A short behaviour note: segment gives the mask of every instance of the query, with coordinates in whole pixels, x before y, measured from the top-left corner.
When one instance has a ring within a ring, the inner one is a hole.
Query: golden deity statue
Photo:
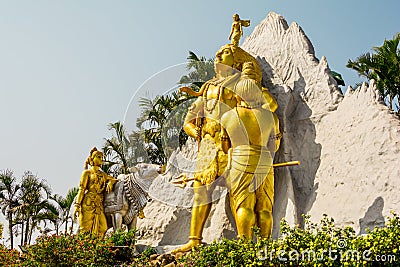
[[[239,45],[239,41],[243,34],[243,32],[242,27],[246,27],[250,26],[250,20],[241,20],[238,14],[234,14],[233,17],[233,21],[231,31],[228,39],[232,41],[232,43],[234,46],[238,46]]]
[[[272,210],[274,195],[273,155],[276,148],[275,120],[271,111],[263,107],[265,104],[265,98],[261,89],[255,80],[249,78],[245,77],[235,86],[235,92],[237,100],[237,106],[223,115],[221,119],[221,135],[223,151],[229,155],[228,161],[229,161],[226,179],[230,194],[230,200],[232,212],[235,218],[239,237],[253,238],[252,226],[258,226],[261,231],[262,237],[269,237],[272,229]]]
[[[198,97],[189,109],[184,122],[184,131],[190,136],[199,141],[199,148],[196,169],[193,180],[194,194],[194,199],[190,231],[189,242],[173,252],[185,252],[190,251],[193,247],[201,244],[203,228],[211,209],[211,195],[216,183],[213,182],[225,172],[227,164],[227,154],[222,150],[221,141],[221,131],[220,120],[223,114],[236,106],[236,99],[234,96],[233,90],[240,77],[244,63],[253,63],[254,69],[252,76],[261,85],[261,70],[256,59],[248,53],[239,47],[232,44],[227,44],[219,49],[216,54],[215,65],[216,77],[204,83],[198,93],[191,91],[188,87],[180,89]]]
[[[231,207],[237,224],[239,236],[252,237],[252,226],[259,226],[263,237],[270,237],[272,225],[272,210],[274,194],[274,174],[272,165],[274,152],[278,151],[281,135],[279,129],[279,121],[274,112],[279,108],[277,102],[267,89],[261,86],[262,74],[258,61],[251,55],[238,46],[242,31],[242,26],[250,26],[250,20],[240,20],[239,15],[235,14],[229,39],[232,39],[232,44],[223,45],[216,53],[215,64],[216,77],[204,83],[198,93],[187,87],[180,88],[185,92],[198,97],[187,112],[183,128],[188,135],[198,140],[199,147],[195,173],[193,178],[188,178],[185,173],[179,176],[185,178],[172,182],[184,187],[188,181],[193,181],[194,193],[194,199],[190,229],[189,242],[177,249],[173,253],[190,251],[194,247],[201,244],[203,229],[211,208],[211,196],[219,178],[225,179],[230,190]],[[283,163],[278,166],[287,166],[294,163]]]
[[[85,163],[85,169],[81,176],[77,198],[75,206],[74,216],[79,216],[79,230],[82,231],[89,232],[95,235],[104,235],[108,228],[106,218],[104,212],[103,201],[104,191],[111,192],[114,184],[117,180],[107,174],[100,169],[103,162],[103,153],[94,147],[90,152],[90,154]],[[91,169],[88,169],[88,165],[90,165]]]

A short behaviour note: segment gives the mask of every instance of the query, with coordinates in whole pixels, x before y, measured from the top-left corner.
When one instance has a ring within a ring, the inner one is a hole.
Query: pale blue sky
[[[244,29],[244,35],[248,36],[257,24],[273,11],[285,17],[289,24],[295,21],[301,26],[313,44],[318,58],[326,56],[331,69],[341,73],[347,85],[360,81],[355,73],[345,67],[347,60],[370,50],[371,46],[382,45],[384,38],[392,38],[400,26],[399,0],[368,1],[364,0],[328,1],[317,0],[223,1],[180,1],[176,0],[162,1],[49,1],[6,1],[0,0],[0,112],[1,132],[0,169],[12,169],[19,178],[26,169],[47,180],[55,192],[65,194],[69,188],[78,185],[84,162],[92,146],[102,147],[104,137],[109,137],[108,124],[123,119],[130,100],[140,85],[157,72],[174,65],[185,62],[189,49],[210,59],[221,45],[227,43],[233,13],[239,13],[242,19],[251,19],[251,27]]]

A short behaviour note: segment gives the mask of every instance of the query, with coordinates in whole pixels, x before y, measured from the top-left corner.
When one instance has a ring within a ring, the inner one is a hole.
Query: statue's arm
[[[114,185],[118,180],[111,176],[107,175],[106,174],[106,179],[107,183],[106,192],[108,192],[108,193],[112,191]]]
[[[270,137],[268,141],[268,145],[267,145],[269,150],[275,152],[279,149],[280,145],[280,140],[281,142],[282,135],[279,128],[279,120],[276,114],[274,113],[272,113],[274,121],[274,128],[271,132]]]
[[[75,216],[79,215],[79,214],[81,211],[81,204],[86,190],[90,175],[90,171],[88,170],[84,170],[81,176],[78,193],[76,201],[74,204],[75,208],[75,213],[74,211]]]
[[[234,22],[232,25],[230,34],[228,39],[231,40],[232,35],[234,31]]]
[[[267,88],[263,88],[262,90],[264,98],[265,98],[266,103],[267,104],[263,105],[263,108],[272,111],[270,112],[274,112],[276,111],[278,107],[278,103],[277,102],[273,96],[269,91]]]
[[[201,96],[196,99],[196,100],[191,106],[188,110],[184,122],[183,130],[191,137],[198,139],[200,138],[201,131],[200,126],[201,128],[201,123],[197,123],[202,119],[203,114],[202,113],[203,108],[202,103],[202,98]]]
[[[221,134],[220,132],[221,140],[221,147],[224,153],[227,154],[228,154],[228,151],[231,146],[231,142],[228,134],[226,130],[226,129],[222,126],[227,124],[225,123],[228,123],[226,114],[224,114],[221,119]]]
[[[76,202],[76,204],[78,204],[80,205],[83,199],[85,192],[89,179],[90,175],[90,171],[86,170],[82,173],[80,181],[78,194]]]
[[[273,115],[274,120],[275,138],[275,152],[279,149],[280,145],[280,140],[281,142],[282,135],[279,128],[279,120],[278,116],[274,113],[272,113]]]
[[[250,25],[250,20],[240,20],[240,22],[241,26],[245,27],[249,27]]]

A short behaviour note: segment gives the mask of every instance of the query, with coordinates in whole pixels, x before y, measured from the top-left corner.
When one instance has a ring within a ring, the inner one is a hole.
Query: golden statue
[[[261,230],[263,237],[269,237],[272,228],[272,210],[274,194],[273,155],[276,147],[274,143],[270,141],[271,136],[275,137],[275,121],[271,111],[264,108],[265,100],[262,90],[253,79],[245,78],[239,82],[235,88],[237,102],[237,106],[230,111],[225,113],[221,119],[222,128],[221,132],[222,144],[223,151],[229,154],[228,174],[226,178],[228,187],[230,192],[230,198],[231,208],[234,215],[239,236],[242,237],[252,238],[252,227],[257,225]]]
[[[216,77],[204,83],[198,93],[187,87],[180,88],[183,91],[198,97],[188,110],[183,127],[184,131],[199,142],[199,149],[195,173],[193,178],[187,178],[185,173],[178,177],[185,177],[172,183],[184,185],[189,181],[193,181],[194,193],[194,199],[190,229],[189,242],[177,249],[173,253],[190,251],[194,247],[201,244],[203,229],[211,208],[211,195],[215,186],[214,181],[225,174],[228,163],[227,146],[224,131],[221,127],[221,117],[237,106],[237,100],[233,90],[241,78],[245,81],[251,81],[257,90],[259,105],[258,109],[269,116],[264,128],[251,134],[250,141],[256,140],[260,147],[269,139],[271,134],[276,142],[270,142],[273,152],[279,148],[279,121],[273,112],[278,108],[277,102],[267,89],[261,87],[262,74],[259,64],[255,58],[238,46],[239,40],[243,33],[242,26],[250,26],[250,20],[240,20],[239,16],[235,14],[229,39],[233,38],[232,43],[221,47],[217,52],[215,62]],[[273,177],[272,158],[264,147],[259,153],[265,161],[262,175],[269,182],[261,183],[257,188],[261,191],[257,193],[258,201],[255,208],[246,202],[236,201],[232,202],[238,222],[251,221],[251,216],[241,215],[241,207],[250,208],[258,214],[254,216],[264,236],[269,236],[272,223],[273,183]],[[250,227],[240,226],[239,235],[250,236],[249,231],[254,222]],[[242,153],[237,147],[234,151]],[[251,159],[252,164],[255,159]]]
[[[250,20],[241,20],[238,14],[234,14],[233,17],[233,21],[231,31],[229,36],[229,40],[232,40],[232,44],[235,46],[237,46],[239,45],[239,41],[243,33],[242,27],[246,27],[250,26]]]
[[[81,176],[78,194],[75,206],[74,216],[79,216],[79,230],[82,231],[89,232],[96,235],[104,235],[108,228],[106,218],[104,213],[103,200],[104,190],[111,193],[114,183],[118,181],[101,170],[101,166],[103,162],[103,153],[95,147],[90,152],[90,154],[85,163],[85,169]],[[91,169],[88,169],[88,165],[90,165]]]
[[[261,82],[261,70],[255,58],[239,47],[231,44],[227,44],[219,49],[216,54],[215,65],[216,77],[204,83],[199,92],[195,92],[186,87],[180,90],[198,97],[189,109],[184,122],[184,129],[187,134],[199,141],[199,148],[196,169],[193,180],[194,194],[194,199],[190,231],[189,242],[173,252],[185,252],[190,251],[193,247],[201,244],[203,228],[211,208],[211,195],[215,185],[213,182],[225,172],[227,163],[227,155],[222,151],[220,134],[221,132],[220,119],[223,114],[236,106],[236,99],[232,91],[240,76],[244,63],[252,61],[257,68],[258,72],[253,75]]]

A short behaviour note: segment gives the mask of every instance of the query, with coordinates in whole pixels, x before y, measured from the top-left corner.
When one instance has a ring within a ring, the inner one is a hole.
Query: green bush
[[[20,255],[19,253],[16,249],[12,249],[12,250],[5,247],[4,245],[0,244],[0,266],[15,266],[19,264],[20,264]]]
[[[35,244],[27,247],[27,253],[24,254],[24,266],[109,266],[115,264],[121,264],[120,258],[129,260],[134,249],[135,239],[135,230],[126,231],[118,230],[109,237],[97,237],[87,233],[82,233],[75,235],[53,235],[51,236],[43,235],[37,238]]]
[[[135,236],[136,230],[134,229],[132,229],[127,232],[121,229],[118,229],[117,231],[110,236],[110,240],[114,245],[115,246],[127,246],[131,247],[134,246],[135,242]]]
[[[235,240],[224,239],[206,246],[195,247],[192,252],[181,257],[178,261],[178,266],[196,266],[200,267],[217,266],[354,266],[400,266],[400,218],[396,213],[388,219],[385,228],[376,228],[361,236],[357,236],[354,230],[350,227],[341,228],[334,225],[334,220],[325,215],[319,223],[310,222],[309,217],[305,216],[306,228],[302,229],[298,227],[290,227],[286,221],[281,221],[281,236],[278,240],[266,239],[261,239],[257,242],[243,239]],[[135,258],[129,258],[124,261],[118,260],[118,251],[116,246],[126,246],[132,249],[135,243],[134,231],[125,232],[119,231],[107,238],[94,237],[89,234],[50,236],[43,235],[37,239],[35,244],[27,247],[27,253],[23,254],[23,260],[21,260],[18,251],[8,249],[0,244],[0,266],[116,266],[154,266],[149,257],[157,252],[151,247]],[[257,236],[259,231],[254,229]]]
[[[151,247],[147,247],[142,253],[135,258],[133,258],[133,260],[129,265],[129,266],[142,267],[150,267],[155,266],[151,263],[150,256],[156,254],[157,254],[157,252],[155,248]]]
[[[76,235],[59,235],[45,236],[45,235],[38,237],[35,244],[27,247],[24,264],[26,266],[108,266],[114,263],[115,250],[112,249],[113,243],[107,238],[97,237],[87,233],[81,233]]]
[[[286,221],[281,221],[281,236],[278,240],[264,239],[257,242],[242,239],[236,240],[230,240],[224,239],[206,246],[197,247],[190,253],[178,260],[179,266],[195,266],[199,267],[218,266],[332,266],[400,266],[400,221],[399,216],[393,214],[385,228],[375,228],[366,235],[362,236],[357,236],[353,228],[349,227],[339,228],[334,225],[334,220],[329,218],[325,215],[319,224],[310,222],[309,217],[305,216],[306,226],[304,230],[298,227],[290,227]]]

